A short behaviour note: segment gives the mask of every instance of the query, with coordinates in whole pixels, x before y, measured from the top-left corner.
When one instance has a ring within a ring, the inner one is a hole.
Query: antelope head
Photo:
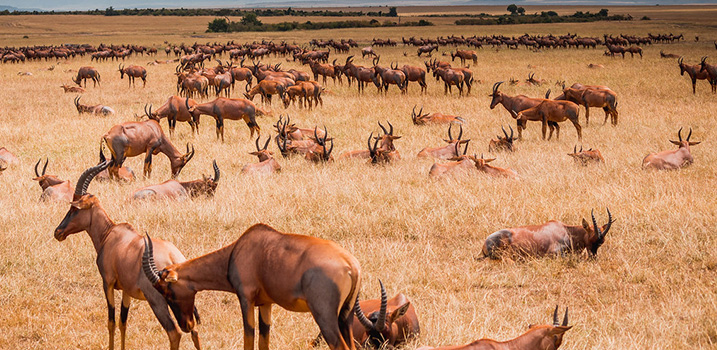
[[[384,133],[384,135],[380,137],[376,137],[377,140],[382,140],[381,144],[381,148],[387,151],[394,151],[395,149],[394,144],[393,146],[393,141],[401,138],[403,136],[395,136],[393,133],[394,129],[391,123],[388,120],[387,122],[389,126],[389,131],[378,121],[379,128],[380,127]]]
[[[214,172],[214,176],[212,177],[204,175],[201,184],[201,189],[197,192],[205,193],[209,196],[213,196],[215,192],[218,185],[218,182],[220,178],[220,171],[216,162],[214,159],[212,164]]]
[[[85,170],[79,178],[76,185],[73,200],[70,204],[71,206],[66,215],[55,230],[54,237],[59,241],[63,241],[67,236],[87,229],[92,220],[92,208],[99,205],[99,200],[93,195],[87,193],[87,188],[94,177],[102,171],[107,169],[113,161],[109,160]]]
[[[683,63],[683,57],[680,57],[678,60],[678,64],[680,68],[681,72],[681,76],[684,76],[684,74],[686,70],[687,66]]]
[[[260,140],[260,136],[259,135],[255,141],[255,145],[257,150],[256,152],[250,152],[251,155],[257,156],[260,162],[270,159],[273,157],[273,152],[267,150],[271,137],[269,136],[263,147],[260,147],[259,140]]]
[[[179,265],[170,265],[159,271],[154,260],[152,241],[148,234],[144,238],[144,242],[145,248],[142,257],[142,269],[145,275],[156,290],[160,292],[166,300],[176,319],[183,332],[190,332],[199,321],[194,302],[197,291],[184,280],[179,277]]]
[[[463,130],[462,124],[459,125],[459,132],[458,137],[454,139],[452,135],[452,127],[453,123],[449,123],[448,135],[448,139],[444,139],[445,142],[449,144],[457,143],[462,144],[467,144],[470,140],[471,139],[466,140],[462,140]]]
[[[422,114],[423,108],[424,107],[422,107],[417,114],[415,110],[416,109],[416,105],[415,104],[412,111],[412,115],[411,115],[413,123],[416,125],[421,125],[425,124],[424,118],[430,114],[426,113],[428,114]]]
[[[360,306],[358,298],[356,300],[354,310],[357,319],[366,330],[367,335],[366,344],[363,344],[377,349],[381,348],[384,343],[391,344],[395,343],[395,340],[399,332],[398,326],[394,323],[407,312],[410,305],[410,301],[405,303],[394,310],[389,315],[388,310],[388,299],[386,291],[381,281],[379,280],[381,291],[381,300],[380,309],[366,316]]]
[[[152,111],[152,105],[150,104],[148,110],[147,104],[145,104],[144,109],[145,114],[148,118],[157,121],[158,123],[160,119],[159,118],[156,112],[154,114]]]
[[[125,73],[125,69],[121,63],[118,65],[118,69],[121,75],[121,78],[122,80]]]
[[[81,96],[78,96],[74,99],[74,103],[78,112],[79,113],[81,114],[83,110],[82,106],[79,102],[81,98]]]
[[[494,109],[497,105],[498,103],[502,102],[503,94],[499,91],[498,90],[499,86],[504,82],[502,81],[498,82],[497,82],[493,85],[492,92],[489,96],[493,98],[490,105],[490,109]]]
[[[334,159],[330,156],[334,146],[332,138],[328,138],[328,133],[326,128],[324,125],[324,134],[322,138],[318,137],[317,132],[317,127],[315,127],[314,134],[314,139],[318,146],[320,146],[320,155],[313,151],[309,151],[307,154],[307,158],[324,162],[333,160]],[[327,141],[331,141],[331,146],[329,149],[327,146]],[[318,155],[318,157],[315,156]]]
[[[608,223],[602,226],[598,226],[596,219],[594,215],[594,211],[591,211],[592,226],[584,219],[582,219],[582,226],[585,231],[586,236],[588,244],[587,249],[590,256],[594,258],[596,256],[598,248],[604,243],[605,237],[614,221],[612,217],[611,212],[607,208],[608,219]]]
[[[170,161],[171,165],[172,177],[174,180],[179,174],[183,168],[193,157],[195,153],[195,150],[192,144],[190,152],[190,145],[188,142],[186,145],[186,153],[180,157]]]
[[[685,148],[689,150],[689,146],[696,145],[700,143],[701,143],[701,141],[697,142],[690,141],[690,140],[692,133],[692,128],[690,128],[690,131],[686,139],[686,140],[683,141],[681,134],[681,132],[682,128],[680,128],[678,132],[678,141],[671,140],[669,141],[680,148]]]
[[[42,189],[44,190],[48,187],[62,183],[63,181],[54,175],[46,175],[46,170],[48,163],[47,157],[41,172],[38,172],[38,167],[42,159],[39,159],[34,168],[36,177],[32,179],[38,182]]]
[[[558,349],[562,343],[562,339],[565,332],[572,328],[572,326],[568,326],[568,309],[567,307],[561,324],[558,318],[558,307],[557,305],[553,315],[553,321],[552,325],[530,325],[529,330],[518,338],[515,340],[526,345],[525,348],[546,349]]]

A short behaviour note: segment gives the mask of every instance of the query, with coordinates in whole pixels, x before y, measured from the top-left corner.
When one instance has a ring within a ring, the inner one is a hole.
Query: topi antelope
[[[96,261],[102,280],[108,311],[109,350],[114,349],[115,318],[115,290],[122,290],[120,321],[119,327],[120,331],[121,349],[125,349],[126,326],[132,298],[140,300],[147,300],[156,317],[168,335],[171,350],[178,350],[181,335],[169,312],[168,305],[162,295],[155,290],[150,282],[141,271],[141,265],[144,247],[141,236],[132,225],[125,223],[115,224],[102,207],[98,198],[86,191],[94,176],[109,166],[112,161],[108,161],[85,170],[78,180],[69,210],[64,218],[54,231],[55,240],[62,241],[72,234],[84,231],[88,233],[97,253]],[[162,267],[183,262],[186,260],[180,251],[171,243],[153,238],[153,246],[156,245],[156,251],[152,252],[154,266]],[[192,328],[186,328],[186,321],[183,325],[185,331],[191,331],[195,348],[200,349],[198,333],[193,329],[194,319],[192,317]],[[190,312],[199,324],[199,316],[195,307]]]
[[[455,61],[456,56],[460,59],[461,65],[465,65],[465,61],[468,59],[472,60],[474,65],[477,65],[477,54],[475,51],[471,50],[456,50],[455,52],[451,52],[450,55],[452,57],[452,61]]]
[[[403,136],[394,136],[394,128],[392,124],[387,122],[389,127],[388,131],[380,122],[377,123],[382,130],[384,135],[374,137],[372,132],[368,142],[368,149],[349,151],[345,152],[339,156],[338,160],[351,158],[366,159],[371,159],[373,163],[383,162],[387,162],[400,159],[400,155],[393,144],[393,141],[401,138]],[[375,140],[373,148],[371,145],[371,141],[372,137]]]
[[[379,280],[381,291],[381,298],[372,300],[356,301],[354,309],[356,318],[359,322],[353,322],[353,335],[357,343],[366,347],[379,349],[385,346],[392,348],[402,345],[420,334],[420,325],[415,309],[406,296],[400,293],[389,299],[381,281]]]
[[[255,143],[257,151],[249,153],[258,157],[259,163],[248,164],[243,167],[241,171],[242,173],[261,174],[269,174],[281,171],[281,167],[273,156],[273,152],[267,150],[271,137],[268,137],[264,147],[260,147],[259,142],[260,136],[257,136]]]
[[[118,68],[122,80],[124,78],[124,74],[128,76],[128,80],[129,86],[133,86],[135,83],[135,78],[141,78],[143,82],[143,87],[146,87],[146,82],[147,72],[145,68],[141,66],[132,65],[128,67],[124,67],[121,63]]]
[[[196,197],[204,195],[211,197],[214,195],[220,178],[220,171],[215,160],[213,163],[214,177],[203,176],[202,180],[197,180],[182,182],[172,179],[166,181],[160,184],[147,186],[139,189],[133,194],[132,199],[137,200],[155,200],[159,199],[180,200]]]
[[[660,54],[661,58],[680,58],[680,55],[669,53],[665,54],[661,49]]]
[[[414,105],[411,116],[412,120],[415,125],[440,124],[449,124],[456,123],[461,124],[465,123],[465,119],[459,116],[450,115],[446,115],[439,113],[430,113],[422,114],[423,107],[416,114],[416,105]]]
[[[582,128],[579,123],[579,112],[578,105],[569,101],[544,100],[537,105],[517,113],[511,110],[516,119],[520,120],[521,124],[524,125],[529,120],[542,121],[542,132],[543,140],[545,140],[546,129],[550,122],[554,122],[554,127],[556,131],[556,138],[559,140],[560,127],[558,123],[568,120],[572,122],[577,132],[578,140],[582,140]],[[553,129],[551,128],[548,140],[552,139]]]
[[[524,95],[510,96],[507,95],[498,90],[503,81],[497,82],[493,85],[492,92],[489,96],[492,97],[490,109],[494,109],[499,103],[510,113],[513,118],[520,112],[536,106],[541,103],[544,99],[534,98],[530,98]],[[526,122],[519,119],[517,119],[518,139],[522,139],[522,132],[526,127]],[[548,125],[552,131],[555,127],[557,123],[548,120]],[[546,94],[545,99],[549,98],[550,90]],[[541,121],[539,118],[535,121]]]
[[[505,253],[509,256],[534,257],[542,257],[548,255],[564,255],[568,253],[580,253],[586,249],[590,257],[595,257],[599,248],[605,242],[605,238],[614,221],[608,208],[608,223],[602,226],[598,225],[593,212],[591,212],[592,226],[583,218],[581,225],[568,225],[556,220],[552,220],[540,225],[534,225],[498,230],[487,237],[482,249],[483,256],[493,259],[500,259]]]
[[[563,90],[563,94],[566,100],[584,106],[586,110],[586,126],[589,126],[589,107],[596,107],[603,108],[605,115],[603,126],[610,116],[612,125],[616,126],[618,121],[617,100],[617,94],[613,91],[609,89],[602,89],[584,88],[580,89],[572,88],[567,88]]]
[[[705,56],[701,59],[700,68],[700,73],[708,72],[711,87],[712,89],[712,93],[717,93],[717,65],[714,65],[706,63],[707,56]]]
[[[514,170],[507,168],[502,168],[490,165],[489,163],[497,159],[496,158],[484,159],[481,153],[481,158],[477,158],[476,155],[468,156],[474,163],[477,170],[482,173],[488,175],[492,177],[504,177],[514,179],[518,179],[518,174]]]
[[[604,159],[598,149],[589,149],[584,151],[582,145],[579,152],[576,145],[574,149],[572,153],[568,153],[569,156],[573,158],[575,162],[584,166],[587,166],[591,164],[595,164],[604,163]]]
[[[38,172],[38,167],[42,159],[39,159],[34,168],[36,177],[32,179],[38,182],[43,191],[42,195],[40,197],[40,201],[71,202],[73,190],[69,180],[62,180],[54,175],[46,175],[46,170],[48,163],[47,159],[42,169],[42,173]]]
[[[256,114],[263,115],[268,115],[269,113],[255,106],[253,102],[245,99],[231,99],[219,97],[214,100],[201,104],[197,104],[193,106],[189,106],[188,101],[188,97],[185,101],[185,106],[198,125],[200,115],[209,115],[215,118],[217,139],[221,138],[224,143],[224,120],[244,120],[250,129],[250,136],[253,137],[254,133],[260,134],[260,128],[256,121]]]
[[[65,93],[85,93],[86,91],[84,88],[80,87],[70,86],[66,84],[62,84],[64,85],[59,86],[63,88]]]
[[[422,149],[417,155],[417,157],[432,157],[442,159],[447,159],[459,157],[461,154],[459,145],[465,145],[464,155],[467,149],[470,139],[462,140],[463,130],[462,124],[460,126],[459,133],[456,139],[454,139],[451,132],[452,124],[450,124],[448,131],[448,139],[444,139],[447,145],[440,147],[429,148],[429,147]]]
[[[152,169],[152,155],[160,153],[164,154],[170,159],[171,174],[172,178],[176,178],[182,169],[191,159],[194,155],[194,147],[189,151],[189,143],[187,143],[187,153],[181,154],[165,135],[162,130],[157,121],[153,120],[138,122],[127,122],[113,126],[102,138],[107,145],[112,156],[112,165],[109,169],[110,177],[114,179],[119,179],[118,170],[123,164],[127,157],[134,157],[146,153],[143,172],[144,176],[150,177]]]
[[[553,315],[553,325],[531,325],[527,332],[516,338],[506,341],[501,342],[485,338],[477,340],[465,345],[440,347],[421,347],[416,350],[534,350],[557,350],[562,343],[564,333],[573,327],[568,325],[568,309],[566,309],[562,324],[558,321],[558,308],[557,305]]]
[[[678,137],[679,141],[670,140],[674,145],[678,146],[678,149],[649,154],[643,159],[642,166],[645,169],[668,170],[678,169],[689,165],[693,163],[693,158],[691,154],[690,147],[701,143],[701,141],[698,142],[690,141],[692,130],[691,128],[686,140],[682,140],[681,132],[682,128],[680,128],[678,132]]]
[[[688,65],[683,63],[683,57],[678,58],[678,66],[680,67],[681,75],[683,77],[686,71],[692,82],[693,96],[696,92],[696,80],[707,80],[714,90],[717,83],[717,81],[712,81],[709,74],[706,70],[702,71],[701,65]]]
[[[198,134],[198,116],[195,118],[188,110],[187,106],[191,107],[197,105],[196,101],[192,99],[179,97],[180,96],[173,95],[158,109],[152,113],[152,105],[149,106],[149,110],[147,110],[147,105],[145,105],[145,114],[148,118],[156,120],[158,122],[163,118],[167,118],[170,135],[172,137],[175,130],[177,121],[186,122],[191,126],[193,136],[195,132]]]
[[[145,251],[142,258],[142,269],[149,280],[165,298],[183,330],[188,331],[194,326],[193,315],[196,293],[205,290],[215,290],[236,293],[240,301],[244,334],[244,350],[253,350],[256,325],[255,308],[259,308],[259,350],[268,350],[271,326],[271,311],[273,303],[292,312],[311,312],[331,350],[355,350],[352,327],[353,309],[360,286],[360,264],[350,253],[333,242],[303,235],[282,233],[265,224],[256,224],[245,231],[234,243],[200,257],[178,264],[167,266],[160,270],[155,264],[152,253],[153,240],[145,240]]]
[[[91,79],[93,82],[93,86],[99,85],[101,78],[99,72],[93,67],[84,66],[86,67],[81,67],[78,71],[76,78],[72,80],[77,84],[77,85],[81,87],[81,82],[84,81],[85,87],[86,89],[87,79]]]
[[[315,145],[309,149],[305,155],[305,159],[316,163],[321,162],[332,161],[334,160],[331,154],[334,146],[333,142],[333,138],[327,138],[328,134],[325,125],[324,128],[324,137],[319,137],[317,133],[317,129],[315,126],[314,133],[314,137]],[[327,146],[327,141],[331,141],[331,146],[329,149]]]
[[[79,114],[86,113],[94,115],[100,115],[107,116],[105,115],[115,114],[115,111],[110,107],[104,106],[100,104],[92,106],[84,105],[80,104],[81,95],[74,99],[74,103]]]
[[[497,136],[497,140],[490,139],[489,144],[489,152],[503,151],[514,152],[514,141],[518,139],[514,137],[514,133],[513,128],[509,126],[511,132],[509,137],[503,126],[501,126],[502,131],[505,137]]]
[[[468,145],[466,145],[462,154],[460,152],[460,143],[454,143],[454,153],[457,156],[449,158],[451,162],[447,163],[434,163],[429,170],[429,176],[432,178],[440,178],[449,175],[465,175],[475,170],[475,164],[470,156],[466,155]]]

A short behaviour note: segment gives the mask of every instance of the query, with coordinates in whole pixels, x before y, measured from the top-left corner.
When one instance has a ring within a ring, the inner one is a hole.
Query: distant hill
[[[11,6],[5,5],[0,5],[0,11],[6,11],[6,10],[11,12],[16,11],[42,11],[44,10],[33,8],[19,8]]]

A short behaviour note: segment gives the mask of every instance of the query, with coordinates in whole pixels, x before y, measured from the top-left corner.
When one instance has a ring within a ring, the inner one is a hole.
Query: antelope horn
[[[112,162],[112,160],[108,160],[93,167],[89,168],[82,173],[77,182],[74,195],[79,197],[87,193],[87,189],[90,183],[95,176],[102,171],[108,168]]]
[[[79,106],[79,101],[81,97],[82,96],[79,96],[75,98],[74,101],[75,105],[78,106]]]
[[[510,139],[509,138],[507,132],[505,131],[503,126],[501,126],[502,131],[504,134],[506,140]]]
[[[259,140],[260,136],[258,134],[256,141],[255,139],[255,144],[257,151],[261,151],[259,144]]]
[[[188,102],[189,98],[187,98],[189,97],[185,98],[185,105],[188,111],[190,108]]]
[[[379,120],[378,124],[383,131],[385,135],[389,135],[388,131],[386,129],[380,122]]]
[[[41,161],[41,157],[36,164],[34,169],[35,171],[36,177],[40,177],[40,175],[38,171],[38,167]]]
[[[449,126],[448,132],[449,140],[453,140],[451,131],[453,123],[450,123]]]
[[[415,109],[417,105],[414,105],[412,112],[412,117],[416,115],[415,113]]]
[[[214,177],[213,182],[218,182],[220,178],[220,171],[218,166],[215,159],[214,161],[213,159]]]
[[[690,131],[686,139],[686,141],[689,141],[691,137],[692,133],[692,128],[690,128]]]
[[[566,308],[562,324],[562,326],[567,327],[568,325],[568,307],[566,307]]]
[[[678,137],[680,142],[682,142],[681,132],[682,128],[683,127],[681,127],[678,132]]]
[[[556,307],[554,311],[553,318],[553,326],[559,326],[560,324],[558,318],[558,305],[556,305]]]
[[[603,233],[601,232],[600,228],[597,223],[594,214],[594,210],[591,210],[591,214],[592,220],[594,227],[595,232],[598,238],[599,238],[603,237]]]
[[[465,144],[463,155],[466,155],[469,142],[470,142],[470,139],[466,141]]]
[[[460,140],[462,139],[463,132],[463,128],[461,123],[459,126],[459,134],[457,139]]]
[[[355,314],[357,318],[364,328],[368,331],[370,331],[374,329],[374,325],[364,314],[360,306],[359,299],[357,298],[355,303],[354,310]]]
[[[386,290],[380,279],[379,281],[381,289],[381,301],[379,314],[376,323],[376,330],[383,331],[386,325],[385,325],[387,313],[387,302],[388,300]]]
[[[577,154],[577,149],[575,144],[574,147],[573,154]]]
[[[371,144],[371,140],[373,136],[373,132],[372,131],[369,137],[367,142],[368,148],[371,154],[373,154],[375,152],[375,148],[372,148]]]
[[[333,139],[332,139],[328,141],[332,142],[331,143],[331,147],[326,152],[326,146],[324,146],[324,160],[327,161],[329,160],[329,157],[334,147]],[[324,142],[325,143],[326,139],[325,141],[326,136],[325,135]]]
[[[393,133],[394,129],[391,123],[389,123],[391,122],[387,120],[387,122],[390,128],[389,131],[389,135],[393,136]]]
[[[142,268],[145,275],[152,284],[152,285],[156,285],[160,280],[159,273],[154,260],[153,251],[153,245],[151,239],[147,232],[144,238],[143,237],[145,248],[142,258]]]
[[[49,159],[47,158],[46,157],[46,161],[43,167],[41,175],[44,176],[46,173],[46,167],[47,169]]]
[[[497,92],[498,89],[500,85],[504,83],[504,81],[499,81],[501,82],[497,82],[494,86],[494,90],[493,88],[494,93]]]
[[[511,131],[510,139],[513,140],[514,133],[514,129],[513,131],[512,126],[509,125],[509,127]]]
[[[580,153],[581,152],[582,154],[583,150],[583,146],[581,145]]]
[[[249,90],[249,85],[248,82],[245,86],[245,90],[247,93],[251,90]]]
[[[263,146],[262,150],[266,150],[268,148],[268,144],[269,144],[271,138],[270,135],[269,135],[266,142],[265,143],[264,148]]]

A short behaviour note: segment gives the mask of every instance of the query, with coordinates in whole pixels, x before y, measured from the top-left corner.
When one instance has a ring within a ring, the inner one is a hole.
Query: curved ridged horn
[[[605,230],[606,231],[602,232],[602,237],[603,237],[607,234],[610,229],[612,224],[614,221],[612,218],[611,212],[610,212],[609,208],[607,208],[608,220],[608,222],[605,228]]]
[[[99,155],[99,162],[98,164],[104,163],[106,160],[106,158],[104,154],[104,145],[102,141],[100,142]]]
[[[87,189],[90,183],[94,177],[102,171],[108,168],[112,162],[112,160],[109,160],[93,167],[89,168],[82,173],[77,182],[75,189],[75,196],[81,196],[87,194]]]
[[[549,99],[550,93],[551,95],[551,89],[548,89],[545,95],[545,99]]]
[[[568,307],[566,307],[566,308],[562,324],[562,326],[568,326]]]
[[[512,142],[514,134],[514,130],[511,128],[513,127],[509,125],[509,128],[511,132],[510,139]]]
[[[679,57],[678,61],[678,65],[682,65],[683,63],[683,57],[681,57],[683,56]]]
[[[678,132],[678,137],[680,142],[682,142],[682,138],[681,133],[682,127],[681,127]]]
[[[451,130],[452,132],[452,127],[453,123],[450,123],[449,126],[448,132],[449,140],[453,141]]]
[[[214,177],[213,182],[218,182],[220,178],[220,171],[218,166],[215,159],[214,161],[213,159]]]
[[[195,150],[193,144],[191,146],[191,152],[190,149],[190,143],[187,143],[186,147],[187,151],[186,155],[185,153],[186,161],[185,159],[185,164],[189,162],[193,157],[195,153]]]
[[[255,140],[255,144],[257,152],[261,151],[261,149],[259,145],[259,142],[260,136],[257,136],[257,139]]]
[[[463,128],[461,123],[459,126],[459,134],[457,140],[461,140],[462,138],[463,132]],[[451,124],[453,124],[452,122]]]
[[[500,81],[500,82],[495,83],[493,89],[494,94],[498,89],[500,85],[504,83],[504,81]]]
[[[389,135],[388,131],[386,129],[380,122],[379,120],[378,124],[383,131],[385,135]]]
[[[159,273],[154,260],[153,251],[153,245],[151,239],[147,232],[144,238],[143,237],[145,248],[142,258],[142,268],[145,275],[152,284],[152,285],[156,285],[160,280]]]
[[[269,144],[271,138],[270,135],[269,135],[266,142],[265,143],[265,144],[261,150],[266,150],[268,148],[268,144]]]
[[[188,102],[189,98],[187,96],[185,99],[185,106],[187,109],[188,111],[190,108]]]
[[[384,286],[380,280],[379,280],[381,291],[381,301],[379,313],[375,326],[376,330],[381,331],[385,328],[385,325],[387,313],[387,304],[388,300],[386,291]]]
[[[36,177],[40,177],[41,176],[38,171],[38,167],[41,161],[41,158],[39,158],[37,163],[36,164],[34,169],[35,171]]]
[[[597,235],[598,239],[602,237],[603,237],[603,233],[601,232],[600,228],[597,223],[594,214],[594,210],[591,210],[591,214],[592,220],[594,227],[595,234]]]
[[[79,106],[79,103],[81,96],[77,96],[74,100],[75,105],[78,106]]]
[[[573,154],[577,154],[577,148],[576,147],[578,146],[574,145],[574,147]]]
[[[688,135],[686,139],[686,141],[690,141],[690,140],[692,133],[692,129],[691,127]]]
[[[389,135],[393,136],[393,132],[394,130],[393,126],[390,122],[390,121],[387,120],[387,122],[389,126]]]
[[[370,331],[374,329],[374,325],[364,314],[360,306],[359,299],[357,298],[355,303],[354,310],[355,314],[357,318],[364,328],[368,331]]]
[[[553,326],[559,326],[560,324],[558,318],[558,306],[557,304],[553,314]]]
[[[463,155],[466,155],[468,146],[470,141],[470,140],[471,139],[467,140],[466,139],[465,146],[464,150]]]
[[[503,126],[501,126],[502,131],[504,134],[506,140],[508,140],[509,139],[508,135]]]

